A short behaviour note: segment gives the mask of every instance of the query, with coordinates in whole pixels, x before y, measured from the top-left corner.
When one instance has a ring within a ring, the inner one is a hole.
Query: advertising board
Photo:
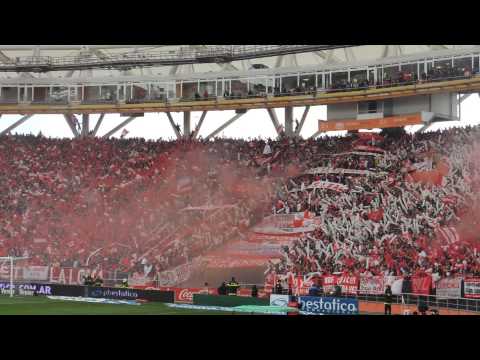
[[[271,295],[270,296],[270,306],[280,306],[284,307],[288,306],[290,296],[288,295],[283,295],[273,294]]]
[[[436,296],[440,298],[460,298],[461,294],[462,278],[458,277],[456,278],[446,278],[439,280],[436,284]]]
[[[94,287],[86,287],[86,297],[97,298],[103,298],[118,299],[131,300],[144,299],[149,301],[162,302],[167,302],[174,303],[174,291],[143,290],[142,289],[122,288]]]
[[[308,313],[328,314],[343,315],[351,315],[359,313],[359,304],[357,299],[348,298],[322,297],[302,296],[300,298],[301,311],[304,311]]]
[[[41,295],[53,295],[52,286],[47,284],[23,283],[17,283],[13,285],[13,291],[14,295],[26,296]],[[0,282],[0,294],[5,295],[10,294],[10,282]]]

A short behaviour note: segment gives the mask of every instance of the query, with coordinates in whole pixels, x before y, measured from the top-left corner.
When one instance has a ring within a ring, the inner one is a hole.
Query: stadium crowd
[[[142,139],[114,140],[91,139],[71,140],[48,139],[41,136],[7,136],[0,139],[0,148],[3,154],[0,160],[0,180],[6,189],[0,196],[0,255],[29,256],[31,265],[50,265],[67,267],[96,266],[111,270],[151,273],[180,264],[232,238],[242,236],[256,215],[259,220],[263,213],[258,213],[259,198],[268,195],[258,190],[255,177],[255,169],[241,155],[247,153],[242,144],[231,141],[218,141],[208,144],[197,142],[150,142]],[[256,145],[246,147],[251,151],[257,151]]]
[[[477,128],[453,129],[441,132],[432,132],[415,136],[405,134],[395,137],[383,137],[376,136],[369,141],[371,149],[379,152],[366,155],[354,151],[339,155],[336,141],[329,154],[310,164],[310,168],[320,165],[335,170],[339,174],[304,174],[294,179],[287,179],[274,207],[276,213],[294,210],[299,211],[311,210],[318,215],[321,223],[319,228],[284,249],[284,257],[277,263],[270,263],[270,271],[299,273],[388,275],[407,276],[429,273],[437,277],[461,274],[480,275],[480,249],[478,241],[479,227],[474,215],[478,209],[478,161],[473,154],[478,153],[477,139],[480,132]],[[345,191],[308,187],[313,181],[329,181],[346,185]],[[351,169],[363,171],[349,175]]]
[[[49,139],[42,136],[5,136],[0,139],[0,181],[5,187],[0,196],[0,255],[29,256],[31,265],[86,266],[149,275],[181,264],[227,242],[248,236],[248,230],[270,213],[314,212],[322,222],[319,228],[284,249],[284,256],[279,262],[270,264],[269,271],[282,272],[360,273],[405,275],[426,272],[439,275],[480,273],[477,224],[473,215],[478,204],[478,161],[473,154],[479,150],[476,140],[480,134],[480,129],[476,127],[413,135],[401,132],[378,135],[353,135],[339,138],[259,140],[216,139],[212,141],[146,141],[142,139]],[[323,183],[343,185],[335,189],[316,186]]]

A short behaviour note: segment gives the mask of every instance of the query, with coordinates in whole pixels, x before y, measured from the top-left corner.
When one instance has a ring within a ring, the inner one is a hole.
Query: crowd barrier
[[[394,295],[392,298],[392,304],[408,306],[412,305],[417,308],[420,303],[423,303],[432,309],[448,309],[458,311],[463,311],[467,312],[480,313],[480,299],[456,298],[431,295],[423,295],[407,293],[400,295]],[[384,295],[372,295],[358,294],[356,297],[359,301],[383,303],[385,299]]]
[[[279,280],[284,287],[291,287],[294,294],[301,295],[306,295],[314,282],[322,286],[322,290],[326,293],[333,292],[336,287],[340,287],[341,293],[353,295],[383,295],[388,284],[391,288],[393,295],[412,294],[429,296],[430,295],[437,295],[438,298],[471,299],[480,299],[480,278],[476,277],[465,277],[461,276],[448,278],[443,278],[434,280],[431,275],[423,275],[407,277],[397,276],[387,276],[319,275],[317,272],[305,275],[296,275],[292,274],[280,275],[269,275],[265,280],[265,287],[272,289]]]

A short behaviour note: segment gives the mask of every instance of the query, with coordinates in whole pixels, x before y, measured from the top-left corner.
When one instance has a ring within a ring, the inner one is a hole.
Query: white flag
[[[123,138],[130,132],[126,129],[123,129],[123,130],[121,134],[121,138]]]

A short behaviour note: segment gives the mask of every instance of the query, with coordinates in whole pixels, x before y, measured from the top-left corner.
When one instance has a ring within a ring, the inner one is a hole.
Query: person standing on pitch
[[[258,298],[258,290],[255,284],[254,284],[252,288],[251,295],[251,296],[256,298],[257,296]]]
[[[102,287],[103,285],[103,279],[98,275],[97,274],[94,280],[94,286],[98,287]]]
[[[218,289],[218,295],[227,295],[227,287],[225,282],[222,282],[221,286]]]
[[[384,306],[385,304],[385,315],[391,315],[391,310],[392,298],[393,296],[392,291],[390,285],[387,285],[385,292],[385,301]]]
[[[236,295],[237,293],[237,291],[240,286],[233,276],[231,280],[227,285],[227,289],[228,295]]]

